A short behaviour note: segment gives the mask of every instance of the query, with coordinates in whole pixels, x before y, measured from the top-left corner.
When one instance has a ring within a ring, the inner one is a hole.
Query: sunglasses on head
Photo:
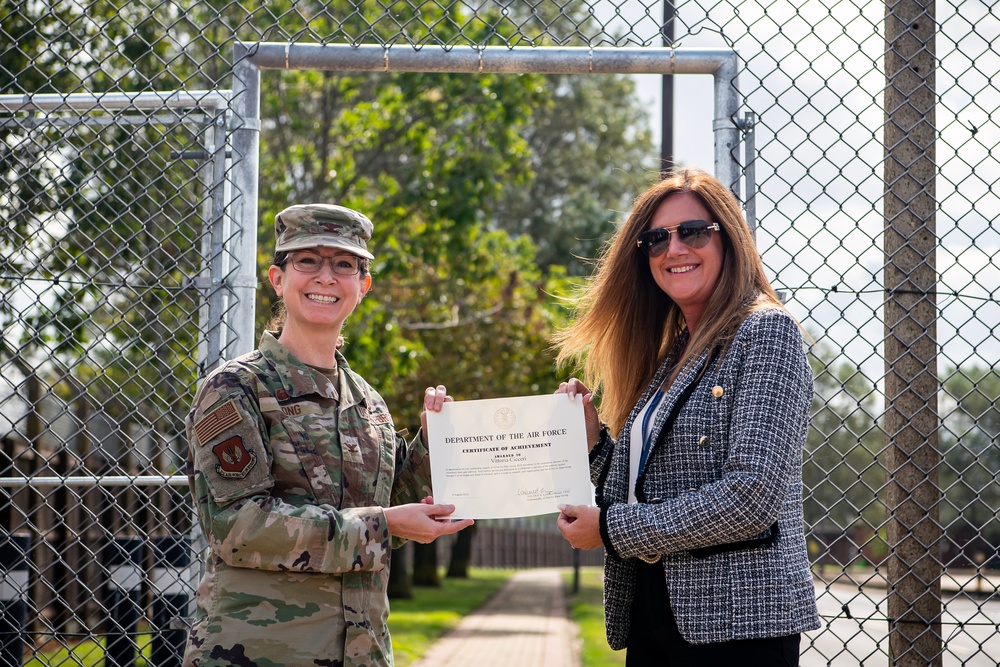
[[[705,247],[709,242],[713,231],[720,231],[719,223],[710,223],[704,220],[689,220],[681,223],[673,229],[662,228],[650,229],[643,232],[638,237],[637,245],[648,257],[656,257],[664,253],[669,246],[671,234],[677,234],[681,242],[690,248],[697,249]]]

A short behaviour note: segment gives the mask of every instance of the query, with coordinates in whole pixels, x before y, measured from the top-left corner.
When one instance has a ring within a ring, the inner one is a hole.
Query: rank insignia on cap
[[[216,472],[222,477],[229,479],[244,479],[253,468],[258,460],[256,454],[246,448],[241,436],[234,436],[214,446],[212,450],[219,462],[215,467]]]
[[[200,444],[204,444],[225,430],[239,423],[243,419],[236,408],[235,401],[231,399],[206,414],[194,425],[194,431]]]

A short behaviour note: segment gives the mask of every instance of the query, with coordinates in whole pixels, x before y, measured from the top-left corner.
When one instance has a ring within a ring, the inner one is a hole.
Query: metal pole
[[[885,393],[887,538],[889,543],[888,576],[889,655],[892,666],[942,665],[940,543],[943,535],[938,513],[942,495],[937,474],[941,461],[938,445],[936,305],[935,144],[935,10],[933,0],[888,0],[885,12],[886,50],[884,201],[885,293]]]
[[[746,219],[752,234],[756,236],[756,188],[755,165],[756,157],[755,136],[756,114],[752,112],[745,112],[742,127],[744,134],[744,174],[746,193],[744,204]]]
[[[738,64],[735,51],[731,58],[726,59],[714,73],[715,109],[715,118],[713,122],[716,176],[723,184],[727,185],[737,198],[740,199],[740,170],[738,150],[740,142],[740,132],[736,116],[739,104],[738,93]]]
[[[143,540],[137,537],[115,537],[107,546],[103,560],[107,565],[109,576],[107,584],[108,594],[109,628],[106,634],[107,643],[105,657],[105,667],[129,667],[136,663],[138,648],[138,624],[142,614],[140,604],[142,581],[142,566],[145,546]]]
[[[186,636],[184,622],[190,601],[189,572],[193,558],[190,538],[178,535],[155,537],[152,542],[154,562],[151,575],[153,636],[149,663],[161,667],[181,667]]]
[[[661,174],[665,175],[674,165],[674,146],[673,127],[674,115],[673,111],[674,93],[674,82],[673,75],[668,74],[662,76],[661,89]],[[673,49],[675,8],[673,0],[664,0],[662,33],[664,46]]]
[[[30,537],[26,535],[4,534],[0,536],[0,613],[0,665],[21,665],[23,661],[24,648],[29,639],[26,620],[28,603],[30,566],[29,561]]]
[[[0,488],[18,488],[69,487],[132,487],[188,486],[189,481],[186,475],[160,476],[156,475],[146,476],[112,476],[74,475],[66,477],[53,476],[49,477],[39,476],[4,477],[0,478]]]
[[[229,265],[226,253],[226,232],[227,228],[225,212],[225,177],[226,169],[225,112],[220,112],[213,121],[214,126],[209,134],[211,141],[208,150],[212,157],[211,162],[212,170],[210,192],[211,211],[205,225],[209,231],[208,277],[209,281],[207,293],[207,332],[208,343],[206,356],[199,359],[201,372],[207,373],[223,361],[223,352],[227,338],[223,316],[226,309],[226,291],[223,284],[224,277]]]
[[[268,43],[241,43],[236,46],[239,53],[249,53],[247,60],[237,60],[237,70],[249,63],[263,69],[305,69],[335,71],[491,73],[553,73],[576,74],[605,73],[640,74],[713,74],[714,82],[715,175],[738,195],[740,170],[738,148],[740,136],[736,115],[739,105],[737,81],[738,56],[735,50],[715,48],[669,49],[626,48],[544,47],[420,49],[371,45]],[[238,92],[251,84],[238,81],[251,78],[250,73],[237,72],[233,93],[235,104]],[[259,92],[258,77],[254,88]]]
[[[6,112],[27,111],[46,111],[69,110],[82,111],[119,110],[135,108],[191,108],[198,107],[216,109],[226,107],[228,101],[225,91],[194,90],[196,91],[171,91],[136,93],[96,93],[0,95],[0,109]]]
[[[230,209],[233,226],[230,245],[235,263],[228,282],[233,296],[225,318],[229,325],[223,358],[231,358],[252,351],[256,345],[254,326],[255,322],[257,219],[260,116],[260,70],[247,59],[249,48],[238,42],[234,50],[234,80],[231,109],[233,114],[231,131],[233,200]]]

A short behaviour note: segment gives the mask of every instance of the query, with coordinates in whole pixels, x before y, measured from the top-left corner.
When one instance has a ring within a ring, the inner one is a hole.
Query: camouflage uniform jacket
[[[228,362],[208,376],[199,389],[187,421],[189,475],[201,525],[209,544],[204,576],[199,587],[197,613],[188,642],[184,665],[203,667],[229,665],[268,667],[393,665],[387,623],[387,587],[390,540],[382,507],[421,500],[430,493],[429,457],[418,436],[408,447],[397,435],[383,399],[337,354],[339,384],[293,357],[271,333],[265,332],[257,351]]]

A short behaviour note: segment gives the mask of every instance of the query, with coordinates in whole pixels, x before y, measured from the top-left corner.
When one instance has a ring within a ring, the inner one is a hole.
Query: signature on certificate
[[[539,500],[543,499],[563,497],[568,495],[570,490],[566,488],[550,489],[540,486],[534,487],[518,488],[516,495],[520,497],[524,497],[529,500]]]

